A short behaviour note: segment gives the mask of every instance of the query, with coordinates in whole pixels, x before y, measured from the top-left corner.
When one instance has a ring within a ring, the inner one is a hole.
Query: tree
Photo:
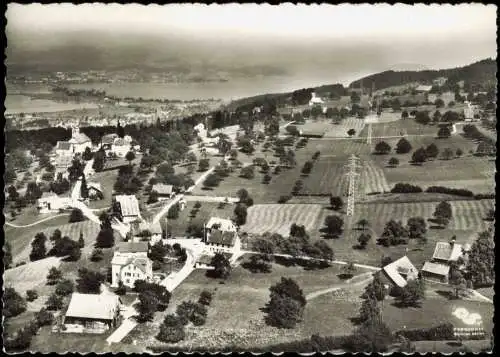
[[[415,120],[416,122],[423,125],[426,125],[430,123],[431,119],[428,112],[426,111],[419,111],[416,113]]]
[[[450,148],[445,148],[441,154],[441,158],[445,160],[449,160],[453,158],[455,155],[452,149]]]
[[[138,322],[146,322],[152,320],[154,316],[154,314],[158,309],[158,300],[155,294],[151,291],[143,291],[139,294],[138,299],[139,300],[134,306],[134,307],[138,314],[136,318]]]
[[[103,149],[99,149],[93,156],[94,156],[94,161],[92,167],[96,172],[101,172],[104,168],[106,159],[106,155],[104,150]]]
[[[105,280],[105,276],[99,272],[86,269],[87,268],[82,268],[78,270],[79,279],[78,277],[77,282],[77,292],[85,294],[99,294],[101,291],[101,285]]]
[[[240,151],[244,153],[249,154],[251,155],[255,150],[254,146],[253,145],[250,140],[251,139],[245,138],[244,138],[239,141]]]
[[[380,318],[374,318],[354,331],[353,335],[348,338],[351,352],[361,352],[380,353],[387,352],[394,339],[392,333],[385,323],[384,324]]]
[[[381,312],[376,299],[372,295],[368,295],[363,301],[360,309],[358,318],[360,322],[366,323],[367,322],[376,321],[380,316]]]
[[[412,163],[421,165],[423,163],[427,160],[427,154],[425,148],[419,148],[413,153],[412,158]]]
[[[467,269],[474,287],[489,286],[495,282],[495,252],[494,254],[495,245],[492,234],[488,230],[480,233],[476,241],[472,244],[467,263]]]
[[[350,137],[354,136],[356,134],[356,130],[351,128],[351,129],[348,130],[347,133]]]
[[[39,327],[40,326],[51,326],[54,321],[54,317],[53,313],[49,311],[45,308],[41,308],[35,315],[35,319]]]
[[[365,299],[371,298],[375,298],[377,301],[381,301],[385,299],[385,297],[387,294],[387,290],[381,278],[381,274],[382,273],[378,272],[374,274],[372,282],[366,286],[365,290],[362,296]]]
[[[47,253],[45,245],[47,238],[43,232],[41,232],[36,234],[34,239],[31,244],[32,248],[32,250],[29,257],[30,261],[34,261],[42,259],[46,257],[46,253]]]
[[[121,126],[119,120],[117,123],[116,129],[116,133],[120,138],[124,138],[125,134],[124,128]]]
[[[199,171],[202,172],[207,171],[209,167],[210,163],[209,164],[209,159],[200,159],[199,162],[198,167],[199,165]]]
[[[459,148],[457,148],[456,153],[455,153],[457,157],[461,157],[463,155],[463,151]]]
[[[220,133],[219,135],[217,147],[220,154],[225,155],[231,148],[232,144],[229,138],[226,134]]]
[[[91,261],[96,262],[101,261],[103,258],[103,252],[101,248],[94,248],[94,249],[92,252],[90,259]]]
[[[6,287],[3,294],[3,316],[6,318],[14,317],[26,311],[27,306],[26,302],[22,297],[15,289],[10,287]]]
[[[101,228],[96,239],[95,247],[98,248],[110,248],[114,246],[114,233],[112,229],[113,228]]]
[[[9,242],[7,241],[5,241],[4,246],[4,259],[3,257],[4,267],[5,269],[9,269],[11,267],[13,260],[11,250],[11,246]]]
[[[247,179],[253,179],[255,176],[254,169],[253,165],[248,165],[250,166],[246,166],[241,169],[241,173],[240,176]]]
[[[179,216],[180,208],[178,204],[177,203],[173,205],[172,205],[168,211],[167,216],[167,218],[172,219],[177,219]]]
[[[129,166],[131,166],[131,162],[135,159],[136,156],[134,152],[133,151],[129,151],[125,156],[125,159],[129,162]]]
[[[15,186],[12,185],[8,187],[8,199],[11,201],[16,201],[19,197],[20,196]]]
[[[355,263],[349,262],[348,264],[343,267],[343,275],[347,278],[352,278],[357,270],[354,264]]]
[[[181,322],[178,316],[171,314],[165,316],[164,322],[160,325],[160,330],[156,337],[160,341],[168,343],[176,343],[185,339],[185,335],[184,326]]]
[[[391,150],[391,146],[384,141],[381,141],[377,143],[375,147],[375,153],[378,154],[384,155],[389,153]]]
[[[178,319],[179,317],[179,321],[183,326],[187,325],[190,320],[192,314],[194,310],[196,305],[193,301],[189,300],[190,301],[184,301],[177,305],[176,312]]]
[[[85,244],[85,241],[83,237],[83,233],[81,230],[79,237],[78,244],[79,248],[84,248]]]
[[[330,196],[330,205],[332,206],[333,210],[337,211],[341,209],[343,206],[343,202],[341,198],[342,197],[336,196]]]
[[[368,220],[363,218],[364,219],[360,219],[356,224],[364,230],[369,226],[369,224]]]
[[[391,220],[385,224],[383,233],[379,239],[379,243],[385,246],[393,245],[397,245],[406,242],[406,239],[409,235],[408,231],[403,225],[400,221]]]
[[[433,143],[432,143],[425,149],[426,153],[426,156],[429,158],[435,158],[438,156],[439,152],[439,150],[437,146]]]
[[[371,235],[368,233],[362,233],[358,238],[359,245],[361,249],[365,249],[368,243],[371,238]]]
[[[399,165],[399,161],[396,157],[392,157],[388,162],[388,165],[392,167],[395,167]]]
[[[435,124],[439,122],[440,121],[442,116],[439,110],[436,110],[433,115],[432,119]]]
[[[301,171],[302,174],[308,175],[311,171],[313,167],[313,163],[310,161],[306,161],[306,162],[303,167]]]
[[[436,207],[434,212],[433,215],[437,222],[438,223],[445,226],[448,224],[452,217],[452,209],[451,205],[447,202],[445,201],[441,201]]]
[[[403,120],[408,118],[409,116],[409,115],[408,111],[404,110],[403,110],[401,114],[401,119],[403,119]]]
[[[235,221],[238,226],[242,226],[246,223],[247,213],[247,209],[246,205],[239,203],[238,203],[234,209]]]
[[[83,175],[85,166],[79,159],[75,158],[74,160],[73,158],[72,164],[68,169],[68,174],[69,172],[68,178],[70,182],[74,182],[78,180],[79,177]]]
[[[409,153],[412,149],[412,147],[408,140],[404,138],[401,138],[396,145],[396,153],[400,154],[404,154]]]
[[[210,265],[215,268],[214,269],[213,271],[214,277],[218,278],[227,279],[229,276],[231,272],[231,268],[229,260],[224,254],[220,253],[216,253],[212,258]]]
[[[72,294],[74,290],[74,284],[71,280],[67,279],[60,281],[57,285],[55,291],[56,294],[62,296],[66,296]]]
[[[29,302],[31,302],[37,299],[38,298],[38,294],[36,290],[33,290],[31,289],[26,291],[26,300]]]
[[[435,108],[440,108],[444,107],[444,101],[440,98],[439,98],[435,100],[434,105],[437,107]]]
[[[421,217],[411,217],[408,221],[407,223],[409,235],[410,238],[420,238],[424,237],[427,231],[427,228],[425,219]]]
[[[443,138],[448,138],[452,135],[451,134],[449,127],[447,125],[445,126],[441,126],[437,134],[438,138],[442,139]]]
[[[63,297],[55,293],[51,294],[53,295],[50,295],[46,302],[46,309],[52,311],[58,310],[62,308],[63,306]]]
[[[452,269],[450,280],[450,284],[452,285],[454,292],[455,298],[458,299],[462,296],[464,295],[467,290],[467,284],[466,280],[461,271],[460,271],[456,269]]]
[[[338,237],[343,231],[343,226],[344,222],[342,218],[338,216],[334,215],[330,215],[325,218],[325,223],[327,235],[333,237]]]
[[[407,284],[401,289],[401,293],[397,295],[395,299],[398,304],[403,307],[420,307],[421,302],[425,297],[425,287],[423,279],[415,279],[407,282]]]
[[[48,275],[47,276],[47,284],[49,285],[53,285],[57,283],[62,277],[62,272],[58,269],[56,267],[52,267],[49,271]]]
[[[90,147],[86,147],[86,148],[83,154],[82,155],[83,160],[88,161],[92,160],[93,154],[91,150]]]
[[[198,303],[209,306],[212,300],[213,296],[213,295],[210,291],[206,290],[203,290],[200,295]]]
[[[267,308],[268,313],[267,317],[267,321],[270,325],[285,328],[293,328],[302,318],[304,308],[307,302],[302,290],[294,280],[290,278],[281,277],[281,281],[270,287],[271,296]]]
[[[323,240],[317,240],[313,246],[321,253],[316,257],[318,258],[328,262],[334,260],[334,252],[332,248]]]
[[[76,208],[74,208],[71,213],[68,222],[71,223],[81,222],[85,220],[87,220],[86,219],[83,213],[80,209]]]

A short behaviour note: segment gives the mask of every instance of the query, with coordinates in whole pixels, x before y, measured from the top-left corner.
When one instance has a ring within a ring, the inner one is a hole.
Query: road
[[[366,272],[353,277],[353,278],[347,280],[343,283],[337,285],[330,288],[324,289],[310,293],[306,297],[306,301],[312,300],[318,297],[338,290],[350,288],[354,286],[359,286],[365,284],[369,282],[373,279],[373,273],[369,272]],[[360,281],[354,281],[358,279]]]
[[[186,201],[190,201],[211,202],[225,202],[227,199],[228,203],[235,203],[239,202],[239,198],[235,197],[212,196],[208,196],[190,195],[186,195],[185,197]]]
[[[58,217],[66,216],[70,215],[67,213],[63,213],[65,214],[59,214],[54,216],[48,217],[33,223],[25,225],[17,225],[7,222],[5,222],[5,225],[15,228],[24,228],[31,227],[49,220],[54,219]]]

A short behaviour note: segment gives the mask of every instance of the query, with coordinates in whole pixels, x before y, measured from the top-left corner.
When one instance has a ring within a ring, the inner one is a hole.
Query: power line
[[[350,170],[346,174],[349,180],[348,183],[348,197],[346,213],[349,217],[353,216],[354,212],[355,201],[357,194],[357,178],[361,175],[357,171],[358,168],[360,168],[359,159],[354,154],[349,158],[349,162],[347,166]]]

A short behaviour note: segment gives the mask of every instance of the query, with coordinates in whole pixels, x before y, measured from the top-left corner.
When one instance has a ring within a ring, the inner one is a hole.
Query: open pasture
[[[80,233],[83,233],[83,237],[85,241],[85,246],[82,251],[83,255],[91,252],[96,238],[100,230],[100,225],[90,221],[82,221],[84,222],[71,223],[55,226],[49,228],[41,229],[36,233],[43,232],[48,239],[46,245],[49,250],[50,243],[50,237],[56,229],[60,230],[63,237],[67,236],[73,240],[77,241],[80,237]],[[29,261],[29,255],[31,251],[31,244],[26,244],[25,249],[21,251],[17,257],[18,260],[22,260]],[[34,238],[33,234],[32,240]]]
[[[241,227],[242,231],[253,234],[262,234],[266,232],[277,233],[287,237],[290,230],[290,226],[294,223],[306,226],[307,231],[315,231],[323,222],[320,220],[322,216],[323,206],[318,204],[262,204],[251,206],[248,210],[247,223]]]
[[[321,157],[315,162],[310,174],[306,177],[302,178],[304,182],[304,187],[301,191],[302,194],[320,194],[342,196],[347,192],[347,179],[345,175],[349,170],[345,167],[347,163],[347,158],[341,157],[340,159],[336,157]]]
[[[426,125],[422,125],[417,123],[412,119],[404,119],[399,120],[382,122],[372,124],[372,137],[399,136],[403,133],[407,135],[436,135],[438,130],[437,126]],[[368,128],[366,125],[359,135],[359,137],[364,137],[365,139],[368,135]],[[387,113],[390,114],[397,115],[397,113]]]

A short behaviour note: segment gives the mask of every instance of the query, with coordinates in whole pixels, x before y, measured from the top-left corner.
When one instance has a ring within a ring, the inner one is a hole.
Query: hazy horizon
[[[8,4],[6,33],[8,42],[6,63],[12,68],[61,69],[91,69],[138,66],[179,70],[204,71],[208,70],[255,75],[279,75],[308,78],[312,81],[337,82],[347,83],[361,76],[392,69],[442,69],[466,65],[488,57],[496,58],[496,6],[477,4],[445,5],[305,5],[195,5],[108,5],[96,4],[74,5],[69,4],[31,5]]]

